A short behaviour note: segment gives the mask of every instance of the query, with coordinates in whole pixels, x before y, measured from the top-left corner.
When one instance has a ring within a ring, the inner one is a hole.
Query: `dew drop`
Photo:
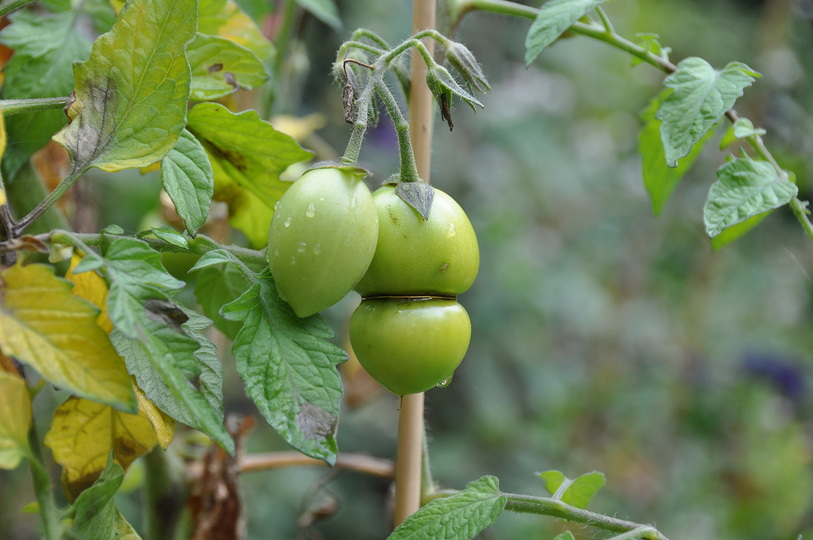
[[[292,222],[292,218],[290,217],[288,217],[284,222],[283,224],[285,228],[291,227],[290,226]]]
[[[321,251],[321,245],[322,244],[318,243],[314,246],[313,251],[313,252],[315,255],[319,255]]]
[[[352,209],[356,208],[357,204],[357,200],[356,196],[354,196],[350,199],[349,204],[350,208]]]
[[[304,253],[306,249],[307,245],[305,242],[300,242],[297,248],[297,252],[302,253]]]
[[[313,203],[311,202],[308,207],[305,215],[309,218],[313,218],[315,215],[315,207]]]
[[[274,251],[274,256],[277,257],[278,257],[280,253],[279,250],[280,249],[275,248]]]
[[[295,256],[291,256],[290,264],[292,265],[292,266],[296,264],[296,258]]]
[[[279,209],[281,202],[282,201],[278,201],[275,203],[274,210],[277,211]]]
[[[449,222],[449,226],[447,232],[447,236],[450,238],[455,236],[456,234],[456,229],[454,224]]]
[[[450,376],[446,378],[437,384],[436,387],[441,388],[445,388],[447,387],[451,384],[453,376],[450,375]]]

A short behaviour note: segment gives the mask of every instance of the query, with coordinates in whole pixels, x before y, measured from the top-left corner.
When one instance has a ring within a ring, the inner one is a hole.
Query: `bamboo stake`
[[[394,521],[396,527],[420,507],[423,441],[424,432],[423,425],[424,393],[406,395],[401,398],[399,413],[398,444],[396,467],[396,487]],[[427,183],[430,179],[430,169],[433,103],[433,97],[425,83],[426,66],[417,52],[413,52],[411,67],[411,80],[409,102],[409,113],[410,133],[419,175]],[[426,29],[433,29],[435,25],[436,0],[413,0],[413,34]],[[431,53],[434,44],[430,41],[426,44]]]

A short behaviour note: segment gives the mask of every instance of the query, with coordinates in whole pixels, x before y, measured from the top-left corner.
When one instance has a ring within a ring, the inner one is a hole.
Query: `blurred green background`
[[[528,70],[522,64],[527,21],[474,12],[466,17],[457,35],[478,57],[494,91],[480,98],[487,108],[475,115],[464,105],[456,105],[454,133],[437,121],[434,139],[432,183],[455,197],[468,212],[481,243],[481,272],[474,287],[460,298],[474,322],[471,349],[450,386],[427,393],[427,419],[435,480],[456,489],[485,474],[498,475],[503,491],[545,495],[544,484],[533,473],[555,468],[572,477],[595,469],[606,473],[607,482],[591,509],[657,527],[670,539],[792,539],[813,534],[811,451],[811,328],[813,248],[789,210],[782,209],[736,243],[714,252],[702,228],[702,208],[716,169],[725,159],[717,147],[719,131],[659,217],[653,216],[642,184],[637,144],[640,112],[661,88],[662,74],[648,66],[631,67],[629,56],[583,37],[561,41],[545,51]],[[735,59],[764,74],[736,105],[739,112],[768,130],[767,144],[783,165],[797,173],[802,199],[812,198],[808,160],[813,150],[813,7],[805,0],[618,0],[605,6],[618,31],[631,38],[642,32],[656,32],[674,60],[700,55],[718,68]],[[381,539],[388,532],[388,482],[351,472],[336,474],[323,469],[289,468],[245,475],[242,479],[250,539]],[[340,154],[349,134],[341,110],[341,90],[328,75],[337,48],[355,27],[368,27],[395,43],[409,34],[411,2],[338,1],[345,30],[339,34],[310,16],[298,21],[284,72],[291,76],[276,97],[277,111],[300,116],[321,111],[328,122],[318,135]],[[364,403],[344,406],[339,429],[339,450],[394,458],[398,401],[391,395],[363,393]],[[84,190],[100,205],[99,224],[117,223],[134,231],[142,215],[156,209],[157,178],[148,176],[138,182],[141,207],[136,208],[132,176],[98,174],[84,181]],[[27,538],[33,521],[18,512],[30,499],[27,472],[0,475],[0,525],[15,538]],[[368,135],[361,160],[374,174],[371,187],[397,170],[397,149],[391,127],[384,121]],[[565,526],[550,518],[504,514],[482,539],[550,539]],[[255,415],[227,359],[227,411]],[[251,452],[287,449],[268,426],[258,425],[248,443]],[[349,298],[326,313],[340,336],[356,299]],[[121,495],[124,514],[138,524],[138,495]],[[243,4],[255,15],[269,11],[266,2],[248,0]],[[312,510],[323,506],[337,509],[311,526]],[[601,537],[594,531],[572,526],[577,538]],[[126,216],[116,204],[123,199],[135,201]]]

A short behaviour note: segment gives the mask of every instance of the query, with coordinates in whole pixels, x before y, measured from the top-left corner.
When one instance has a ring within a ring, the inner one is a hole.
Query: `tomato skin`
[[[298,317],[307,317],[331,306],[343,298],[362,277],[374,255],[378,232],[377,215],[371,193],[363,181],[359,169],[326,167],[307,171],[288,190],[278,203],[271,223],[266,256],[280,296],[289,303]]]
[[[366,298],[353,314],[350,323],[350,337],[353,349],[359,361],[368,373],[381,384],[396,395],[402,395],[423,392],[450,378],[464,357],[471,338],[471,324],[467,313],[463,307],[453,299],[425,298]]]
[[[428,221],[424,221],[419,214],[398,196],[394,186],[386,185],[376,190],[373,196],[378,214],[379,232],[375,255],[364,276],[355,288],[362,296],[396,295],[437,296],[455,296],[465,291],[474,283],[479,267],[479,248],[474,231],[468,218],[463,210],[449,195],[435,188],[434,199]]]

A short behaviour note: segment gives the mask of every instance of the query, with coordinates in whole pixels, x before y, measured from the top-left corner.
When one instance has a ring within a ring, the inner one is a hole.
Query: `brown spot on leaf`
[[[147,312],[147,316],[151,319],[165,323],[176,332],[183,333],[181,325],[190,319],[177,305],[170,301],[161,299],[149,299],[143,303]]]
[[[315,405],[308,403],[304,403],[296,417],[297,424],[306,439],[311,439],[324,438],[333,435],[336,429],[338,420],[336,416]]]
[[[225,82],[230,85],[235,89],[239,89],[240,87],[236,80],[235,76],[230,72],[224,72],[224,73],[223,77]]]
[[[216,63],[211,65],[207,68],[207,72],[210,74],[219,71],[223,69],[223,64],[221,63]]]

